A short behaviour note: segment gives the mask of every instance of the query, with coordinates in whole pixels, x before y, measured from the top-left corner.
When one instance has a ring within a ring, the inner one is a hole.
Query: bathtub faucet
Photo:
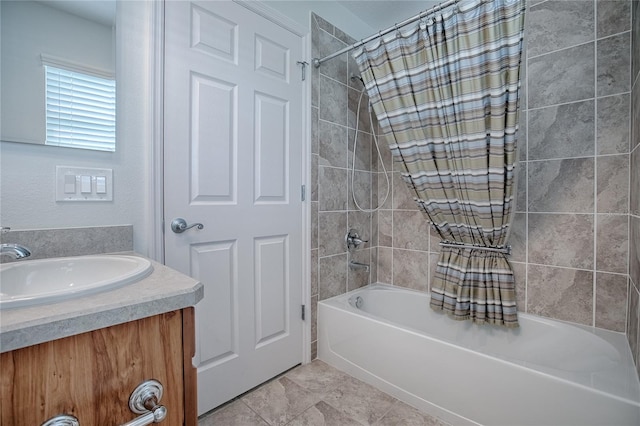
[[[349,268],[354,270],[363,269],[366,271],[364,272],[369,272],[370,270],[370,265],[354,261],[350,261],[349,264]]]
[[[345,243],[349,252],[351,252],[358,248],[363,244],[369,241],[361,238],[357,230],[352,228],[345,236]]]
[[[6,255],[14,259],[22,259],[30,256],[31,252],[28,248],[15,244],[0,244],[0,255]]]

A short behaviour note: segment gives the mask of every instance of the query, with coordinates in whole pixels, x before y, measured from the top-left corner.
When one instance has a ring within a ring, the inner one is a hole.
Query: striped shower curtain
[[[516,157],[516,135],[518,119],[519,74],[524,23],[524,0],[472,0],[440,14],[428,16],[411,29],[398,31],[361,47],[352,54],[360,68],[372,105],[403,179],[414,193],[416,202],[442,240],[452,243],[483,248],[504,248],[507,239],[511,213],[515,206],[514,182]],[[431,289],[431,308],[445,312],[455,319],[518,327],[513,271],[504,253],[472,248],[442,247]]]

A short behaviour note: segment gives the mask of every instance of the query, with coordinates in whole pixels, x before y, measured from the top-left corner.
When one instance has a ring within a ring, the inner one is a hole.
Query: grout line
[[[584,46],[592,42],[595,46],[596,39],[591,39],[593,40],[584,41],[584,42],[565,47],[555,50],[536,55],[532,56],[528,56],[528,60],[537,59],[546,56],[562,52],[567,50],[576,48]]]

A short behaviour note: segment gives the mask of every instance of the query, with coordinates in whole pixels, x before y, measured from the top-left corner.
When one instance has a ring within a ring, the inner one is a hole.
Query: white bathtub
[[[473,325],[469,322],[454,321],[430,309],[428,294],[377,284],[320,302],[318,306],[318,358],[329,364],[373,385],[403,401],[452,424],[515,425],[595,425],[599,426],[640,425],[640,387],[627,342],[623,334],[582,327],[525,314],[519,314],[520,329]],[[358,297],[362,300],[360,309],[353,306]]]

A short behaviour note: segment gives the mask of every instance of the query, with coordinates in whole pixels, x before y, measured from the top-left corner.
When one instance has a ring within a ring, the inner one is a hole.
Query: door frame
[[[151,118],[149,160],[150,177],[147,188],[148,192],[147,210],[148,225],[145,231],[149,238],[148,256],[157,261],[164,264],[164,161],[164,1],[146,2],[150,38],[150,77],[149,88],[151,103],[149,107]],[[307,78],[302,82],[302,103],[303,107],[302,122],[303,139],[301,172],[303,184],[307,190],[306,200],[302,202],[302,244],[303,248],[302,281],[302,299],[300,303],[306,306],[305,319],[302,329],[302,363],[309,363],[311,359],[311,289],[310,276],[311,258],[310,254],[311,224],[310,181],[311,149],[311,91],[312,71],[309,64],[306,71]],[[283,14],[258,1],[231,0],[242,6],[295,34],[301,38],[303,59],[310,64],[311,40],[310,31]]]

